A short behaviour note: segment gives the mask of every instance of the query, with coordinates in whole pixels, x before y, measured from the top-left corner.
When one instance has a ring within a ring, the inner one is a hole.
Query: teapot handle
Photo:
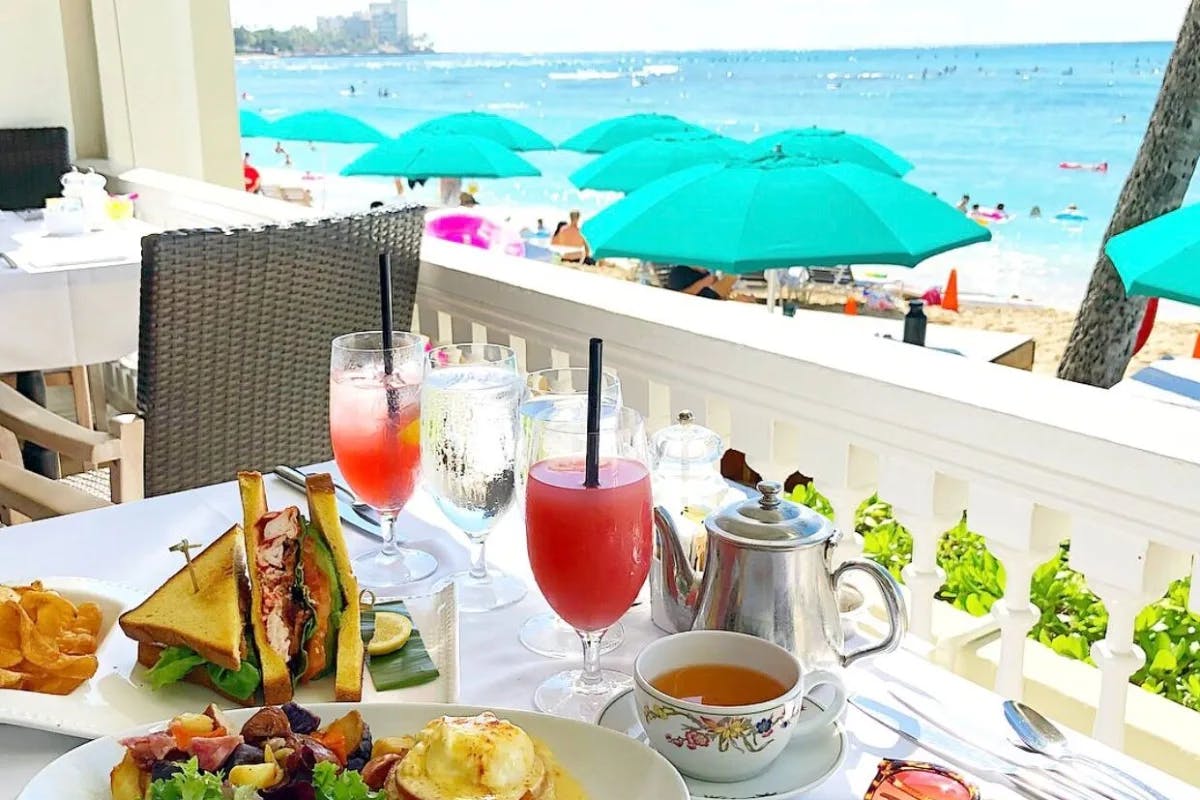
[[[859,571],[868,575],[878,587],[886,608],[889,625],[888,634],[881,641],[840,656],[842,667],[847,666],[860,659],[870,656],[889,653],[895,650],[899,645],[908,628],[908,618],[906,606],[898,584],[888,570],[874,561],[858,559],[851,559],[842,564],[833,572],[832,579],[835,590],[841,579],[848,572]]]

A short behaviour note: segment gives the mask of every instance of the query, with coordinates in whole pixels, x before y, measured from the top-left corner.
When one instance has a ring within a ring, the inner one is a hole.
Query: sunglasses
[[[941,766],[923,762],[883,759],[874,778],[863,800],[981,800],[977,789],[958,774]]]

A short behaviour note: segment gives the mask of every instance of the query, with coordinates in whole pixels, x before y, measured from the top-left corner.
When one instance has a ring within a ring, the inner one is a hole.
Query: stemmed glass
[[[569,418],[573,415],[585,420],[586,410],[588,369],[584,366],[544,369],[529,373],[526,378],[525,398],[521,408],[523,428],[527,437],[532,434],[534,420],[541,418]],[[578,650],[578,636],[575,630],[551,610],[528,617],[520,628],[519,639],[526,648],[537,654],[554,658],[568,658]],[[614,372],[605,369],[602,375],[602,414],[609,415],[622,405],[620,381]],[[607,631],[602,643],[602,654],[616,649],[623,642],[623,626],[618,622]],[[522,482],[528,471],[528,463],[523,463],[521,469]]]
[[[535,581],[555,612],[576,630],[583,644],[583,668],[559,672],[540,685],[533,696],[538,710],[591,722],[611,695],[631,685],[630,675],[600,668],[600,646],[606,630],[629,610],[647,577],[651,563],[653,534],[651,487],[644,422],[633,409],[621,408],[600,419],[599,485],[585,487],[586,419],[534,419],[530,436],[525,511],[528,553]]]
[[[395,537],[395,518],[413,494],[420,475],[420,394],[426,338],[412,333],[393,332],[391,349],[385,349],[381,332],[358,332],[338,337],[332,343],[330,382],[330,435],[335,458],[343,477],[358,498],[378,512],[384,545],[354,559],[354,570],[360,584],[383,597],[402,592],[407,585],[433,574],[437,567],[436,557],[422,550],[401,546]]]
[[[445,345],[429,351],[426,360],[426,373],[421,392],[421,415],[422,467],[425,481],[443,513],[467,535],[471,551],[471,568],[447,578],[459,586],[458,608],[466,613],[490,611],[520,601],[527,589],[520,579],[487,567],[484,544],[490,531],[516,499],[516,465],[521,434],[518,411],[525,387],[512,348],[483,343]]]

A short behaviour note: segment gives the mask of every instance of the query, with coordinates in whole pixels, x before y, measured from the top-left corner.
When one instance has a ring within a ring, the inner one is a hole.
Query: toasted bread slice
[[[238,481],[244,516],[243,524],[246,560],[250,577],[250,621],[256,648],[259,654],[264,698],[266,705],[278,705],[289,701],[293,695],[293,685],[287,661],[270,646],[263,619],[262,608],[262,594],[256,567],[256,555],[260,532],[258,522],[268,511],[264,484],[260,472],[238,472]]]
[[[199,591],[195,590],[186,566],[174,574],[143,602],[120,616],[119,624],[124,634],[140,643],[189,648],[211,662],[227,669],[238,669],[245,655],[243,646],[244,612],[242,597],[245,578],[245,555],[243,549],[241,528],[235,525],[191,559]]]
[[[232,702],[242,706],[258,706],[257,693],[244,700],[233,696],[223,691],[211,681],[205,667],[201,665],[192,669],[183,679],[188,682],[203,686],[219,694]],[[161,645],[138,642],[137,657],[139,663],[148,668],[153,667],[157,662],[160,655],[165,648]]]
[[[357,701],[361,699],[364,661],[364,648],[360,627],[359,590],[343,535],[331,476],[325,473],[307,476],[306,483],[310,521],[320,529],[332,553],[344,604],[337,636],[338,642],[335,677],[335,700],[340,701]]]

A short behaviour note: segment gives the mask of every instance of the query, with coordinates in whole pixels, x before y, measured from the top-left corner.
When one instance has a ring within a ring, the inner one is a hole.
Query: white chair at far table
[[[0,383],[0,523],[8,525],[103,507],[110,504],[137,500],[143,498],[143,420],[134,414],[118,415],[110,421],[110,432],[99,432],[72,422],[28,399],[6,384]],[[26,470],[22,460],[20,441],[28,441],[83,463],[86,472],[61,480],[54,480]],[[86,480],[100,470],[107,470],[108,499],[78,488],[79,481]]]

